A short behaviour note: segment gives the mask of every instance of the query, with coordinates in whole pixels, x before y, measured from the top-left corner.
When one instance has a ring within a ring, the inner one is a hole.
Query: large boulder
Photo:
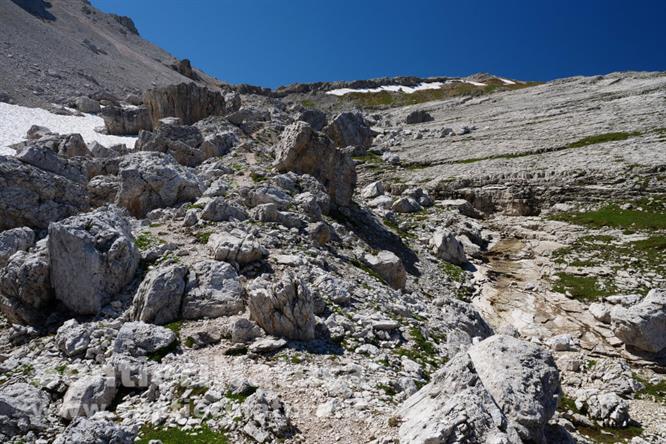
[[[16,158],[25,163],[36,167],[42,170],[61,176],[78,183],[85,183],[87,180],[87,173],[83,163],[60,156],[52,150],[47,148],[35,145],[31,145],[19,150],[16,155]]]
[[[93,419],[84,417],[80,417],[76,419],[55,439],[54,444],[70,444],[74,443],[89,444],[134,444],[135,433],[108,419],[97,418]]]
[[[118,106],[108,106],[103,109],[101,114],[106,126],[107,133],[111,135],[137,135],[143,130],[151,130],[153,126],[148,109],[143,106],[122,107]]]
[[[96,413],[107,409],[113,401],[117,392],[115,378],[100,374],[84,377],[73,383],[68,389],[64,396],[61,408],[59,413],[62,418],[67,419],[71,419],[79,417],[88,417],[92,416]]]
[[[415,124],[429,122],[435,119],[427,111],[421,110],[415,110],[408,114],[405,119],[405,123],[410,124]]]
[[[222,316],[229,316],[241,313],[245,307],[243,292],[237,272],[230,264],[222,262],[206,260],[195,263],[192,267],[188,283],[188,288],[182,303],[182,316],[186,319],[214,318]]]
[[[268,251],[250,236],[243,233],[216,233],[210,236],[207,246],[210,252],[212,257],[216,260],[243,265],[258,261],[268,256]]]
[[[403,423],[399,432],[401,442],[417,443],[474,442],[546,442],[544,435],[547,422],[555,412],[560,391],[559,375],[552,357],[548,352],[535,345],[515,338],[503,336],[493,336],[469,348],[468,353],[459,353],[441,370],[433,376],[431,382],[406,401],[401,408]]]
[[[120,328],[113,347],[114,353],[124,355],[138,357],[148,355],[168,348],[176,342],[177,338],[176,334],[168,328],[142,322],[127,322]]]
[[[130,225],[122,210],[114,206],[107,206],[91,212],[73,217],[50,225],[48,245],[49,249],[52,285],[55,291],[55,297],[74,313],[82,315],[94,315],[132,280],[139,263],[140,255],[134,243]]]
[[[35,244],[35,232],[31,229],[26,227],[22,227],[0,232],[0,269],[6,265],[13,254],[19,251],[26,251]]]
[[[224,97],[220,92],[211,90],[193,83],[183,83],[151,89],[144,93],[143,101],[149,112],[153,125],[157,127],[161,118],[168,117],[179,117],[185,125],[190,125],[211,115],[223,115],[227,113],[227,107]]]
[[[306,122],[296,122],[285,129],[275,149],[276,155],[275,164],[279,172],[286,172],[290,171],[301,174],[308,174],[313,176],[324,185],[333,202],[340,207],[350,206],[357,179],[355,165],[349,154],[344,153],[336,148],[330,139],[323,134],[316,132]]]
[[[559,373],[551,354],[537,345],[508,336],[495,335],[471,347],[468,351],[475,369],[484,386],[524,440],[529,441],[542,442],[544,426],[556,411],[560,394]]]
[[[292,436],[295,430],[287,413],[287,409],[281,399],[274,393],[266,391],[262,389],[258,389],[255,393],[248,397],[243,403],[240,408],[241,417],[238,419],[241,423],[243,432],[253,439],[253,441],[258,443],[281,442]]]
[[[324,128],[323,132],[334,141],[338,147],[343,147],[352,146],[356,147],[369,148],[372,144],[375,133],[369,126],[362,114],[355,112],[343,112],[335,117],[329,125]]]
[[[24,163],[11,157],[0,156],[0,215],[0,231],[23,226],[45,229],[50,223],[88,210],[89,206],[88,197],[85,186],[58,175]]]
[[[446,229],[443,229],[436,232],[430,242],[433,254],[439,258],[456,265],[464,264],[467,260],[463,245],[455,236],[452,232]]]
[[[134,298],[132,305],[132,320],[161,325],[180,320],[182,298],[186,287],[188,271],[187,267],[179,265],[168,265],[170,266],[156,268],[147,273]]]
[[[666,289],[652,289],[641,302],[626,309],[618,309],[613,311],[612,320],[613,331],[618,338],[628,345],[649,353],[659,353],[666,349]]]
[[[0,310],[12,323],[36,325],[42,323],[49,308],[54,299],[54,295],[51,286],[49,256],[45,241],[41,241],[35,248],[28,252],[20,251],[14,254],[9,260],[5,267],[0,269]]]
[[[258,278],[250,284],[248,291],[248,302],[251,318],[269,334],[295,340],[310,340],[315,338],[315,321],[313,297],[305,283],[291,273],[285,273],[278,282],[272,283],[263,278]]]
[[[375,255],[369,254],[365,255],[364,260],[378,275],[394,289],[404,289],[407,281],[407,274],[403,264],[400,258],[392,252],[384,250]]]
[[[208,221],[218,222],[223,221],[235,220],[244,221],[249,217],[243,208],[230,203],[223,197],[215,197],[206,204],[201,214],[201,218]]]
[[[63,354],[69,357],[81,356],[85,354],[91,341],[91,336],[94,330],[93,324],[88,323],[84,324],[80,324],[74,319],[70,319],[57,329],[55,341],[56,345]]]
[[[43,431],[47,425],[44,417],[49,403],[49,398],[48,394],[30,384],[24,383],[15,383],[6,385],[0,388],[0,437],[10,438],[19,434],[23,434],[30,430],[35,431]]]
[[[430,383],[417,392],[404,402],[399,412],[403,422],[399,430],[400,442],[416,444],[436,444],[454,442],[483,443],[522,443],[515,429],[507,425],[508,421],[482,383],[472,364],[470,356],[465,353],[459,353],[444,368],[433,375]]]
[[[124,157],[120,163],[119,168],[120,188],[117,194],[116,203],[125,208],[135,217],[143,217],[152,209],[167,207],[196,200],[203,192],[201,183],[192,171],[178,164],[170,155],[154,152],[137,152]]]

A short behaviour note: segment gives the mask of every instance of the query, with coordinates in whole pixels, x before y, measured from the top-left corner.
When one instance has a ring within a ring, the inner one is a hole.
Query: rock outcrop
[[[139,287],[132,303],[132,320],[163,325],[180,319],[182,298],[187,284],[188,268],[178,265],[170,265],[168,266],[155,268],[148,273]]]
[[[228,110],[224,97],[220,92],[211,90],[193,83],[182,83],[148,90],[144,94],[143,101],[149,112],[154,127],[158,126],[160,119],[167,117],[179,117],[185,125],[190,125],[209,116],[227,114]]]
[[[0,220],[0,231],[18,227],[27,226],[33,228],[47,228],[50,222],[57,221],[89,209],[88,197],[85,186],[61,176],[21,162],[13,158],[0,156],[0,212],[2,216]]]
[[[323,184],[334,203],[338,206],[344,207],[350,205],[356,182],[356,174],[354,162],[349,155],[338,150],[328,137],[315,131],[305,122],[298,122],[286,127],[276,148],[276,168],[282,172],[292,171],[301,174],[308,174],[313,176]]]
[[[102,111],[101,115],[104,120],[107,133],[111,135],[136,135],[145,130],[151,130],[153,126],[148,109],[143,106],[133,107],[107,106]]]
[[[614,311],[612,317],[613,330],[616,336],[628,345],[649,353],[659,353],[666,348],[666,289],[652,289],[641,302],[631,307]]]
[[[161,208],[192,201],[200,197],[203,191],[199,179],[188,169],[179,165],[170,155],[152,152],[145,152],[131,154],[123,158],[119,166],[120,187],[115,201],[118,205],[128,209],[131,215],[138,217],[143,217],[152,209]]]
[[[290,273],[287,273],[274,283],[261,279],[255,280],[248,290],[248,305],[250,310],[251,318],[269,334],[295,340],[309,340],[314,339],[315,331],[315,322],[313,300],[311,293],[303,281]]]
[[[372,144],[375,133],[369,126],[362,114],[355,112],[344,112],[336,116],[329,125],[324,128],[323,132],[331,138],[338,147],[344,147],[351,146],[365,148],[369,148]]]
[[[560,391],[558,371],[550,354],[533,344],[505,336],[493,336],[468,349],[468,353],[460,353],[440,371],[433,376],[432,381],[404,403],[401,412],[404,421],[400,429],[400,442],[421,443],[446,442],[545,442],[544,432],[547,422],[555,412]]]
[[[94,315],[132,280],[139,263],[140,256],[134,242],[129,223],[121,210],[113,206],[109,206],[84,214],[79,215],[50,225],[48,245],[50,260],[51,281],[55,292],[55,297],[74,313],[84,315]]]
[[[241,313],[245,307],[243,292],[237,272],[230,264],[214,261],[201,261],[193,264],[188,283],[188,288],[182,303],[182,316],[186,319],[216,318],[223,316],[229,316]]]

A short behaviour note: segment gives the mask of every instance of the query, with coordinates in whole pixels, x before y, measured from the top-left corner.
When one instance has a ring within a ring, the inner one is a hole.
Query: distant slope
[[[0,88],[0,100],[31,106],[43,106],[53,103],[62,103],[73,97],[104,91],[123,97],[129,93],[140,92],[153,86],[181,82],[190,80],[171,67],[179,61],[163,50],[140,37],[131,19],[104,13],[91,6],[87,0],[0,0]],[[213,85],[220,84],[216,80],[196,70],[196,75],[203,82]]]

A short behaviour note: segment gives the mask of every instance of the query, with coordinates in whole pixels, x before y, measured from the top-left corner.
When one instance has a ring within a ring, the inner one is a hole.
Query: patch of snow
[[[462,82],[470,84],[476,86],[486,86],[486,84],[481,82],[472,81],[468,80],[461,80]]]
[[[444,84],[443,82],[425,82],[413,87],[398,85],[387,85],[374,88],[360,88],[358,89],[344,88],[327,91],[326,94],[341,96],[352,93],[375,93],[383,91],[396,92],[401,92],[411,94],[417,91],[424,90],[437,89],[441,88]]]
[[[95,141],[108,147],[119,144],[124,144],[130,148],[134,146],[136,138],[132,137],[111,136],[96,132],[94,128],[104,127],[104,122],[102,118],[94,115],[74,116],[65,116],[54,114],[39,108],[31,108],[4,103],[0,103],[0,154],[11,155],[15,151],[8,146],[24,141],[28,129],[33,125],[43,126],[55,133],[66,134],[79,133],[88,144]]]
[[[508,79],[500,78],[499,78],[504,84],[509,85],[514,85],[517,83],[513,81]]]

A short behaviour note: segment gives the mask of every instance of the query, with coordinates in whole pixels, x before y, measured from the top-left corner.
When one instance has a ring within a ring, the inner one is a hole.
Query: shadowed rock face
[[[53,6],[49,2],[42,0],[10,0],[14,3],[19,6],[27,12],[32,15],[43,20],[53,21],[57,19],[55,16],[48,11]]]

